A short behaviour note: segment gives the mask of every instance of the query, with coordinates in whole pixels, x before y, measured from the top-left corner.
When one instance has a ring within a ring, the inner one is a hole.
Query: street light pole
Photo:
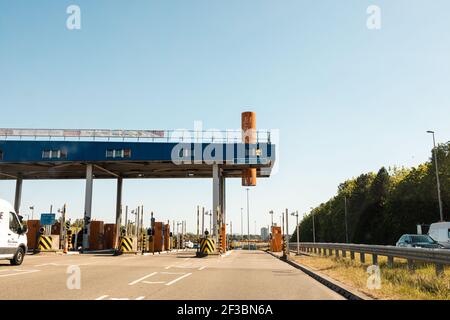
[[[312,218],[313,224],[313,240],[314,244],[316,242],[315,231],[315,217],[313,208],[311,207]]]
[[[274,211],[272,210],[270,210],[269,213],[271,216],[271,227],[273,227],[273,217]]]
[[[344,197],[345,214],[345,227],[346,239],[346,243],[349,243],[348,230],[347,213],[347,199],[345,195]]]
[[[433,138],[433,146],[435,162],[436,176],[437,183],[438,201],[439,205],[440,221],[443,222],[444,220],[443,215],[442,204],[440,187],[439,174],[438,168],[437,151],[435,141],[435,132],[430,130],[426,132],[432,134]]]
[[[241,208],[241,241],[243,241],[243,208]]]
[[[297,242],[297,255],[299,255],[299,223],[298,219],[299,215],[298,216],[298,211],[294,212],[296,213],[293,212],[290,214],[296,217],[296,226]]]
[[[250,228],[249,211],[249,188],[246,188],[247,192],[247,211],[248,233],[248,250],[250,250]]]

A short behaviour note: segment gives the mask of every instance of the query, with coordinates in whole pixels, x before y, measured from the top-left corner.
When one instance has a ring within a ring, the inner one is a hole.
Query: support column
[[[216,164],[214,164],[212,170],[213,168],[213,209],[212,207],[213,213],[213,230],[210,230],[212,236],[216,241],[217,244],[218,229],[217,218],[218,218],[217,213],[218,208],[220,211],[220,201],[221,195],[220,181],[220,177],[219,166]]]
[[[14,209],[15,210],[17,214],[19,214],[21,202],[22,188],[22,181],[23,183],[22,177],[18,176],[16,182],[15,192]]]
[[[89,249],[90,224],[91,220],[92,199],[93,183],[93,165],[89,163],[86,167],[86,177],[85,200],[85,207],[84,218],[83,241],[83,250]]]
[[[117,181],[117,185],[116,206],[116,231],[115,238],[114,243],[115,241],[115,247],[117,247],[118,249],[119,241],[120,231],[122,219],[122,196],[123,178],[118,176]]]

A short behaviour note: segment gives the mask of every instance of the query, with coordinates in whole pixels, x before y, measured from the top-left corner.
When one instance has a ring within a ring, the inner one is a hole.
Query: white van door
[[[20,236],[19,231],[21,227],[21,225],[18,218],[16,214],[10,211],[9,216],[9,229],[7,233],[8,237],[8,247],[11,251],[9,253],[14,255],[16,252],[19,245],[19,240]]]
[[[7,211],[0,211],[0,259],[8,258],[12,257],[15,251],[13,253],[10,245],[11,235],[12,233],[9,227],[9,214],[11,214]]]

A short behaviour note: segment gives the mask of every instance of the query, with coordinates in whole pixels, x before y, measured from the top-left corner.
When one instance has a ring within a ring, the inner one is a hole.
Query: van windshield
[[[431,244],[436,242],[429,236],[423,235],[412,235],[411,238],[412,242],[415,243],[429,243]]]

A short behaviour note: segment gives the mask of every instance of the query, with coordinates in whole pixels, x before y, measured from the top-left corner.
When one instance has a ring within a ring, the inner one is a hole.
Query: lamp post
[[[29,208],[31,211],[31,220],[33,220],[34,216],[34,206],[35,205],[29,207]]]
[[[299,215],[298,216],[298,211],[294,212],[292,212],[291,215],[296,217],[296,226],[297,242],[297,255],[299,255],[299,223],[298,219]]]
[[[433,146],[435,165],[436,177],[437,185],[438,201],[439,205],[440,221],[442,222],[444,221],[443,214],[441,197],[440,184],[439,177],[438,164],[437,155],[437,151],[435,141],[435,132],[430,130],[426,132],[432,134],[433,140]]]
[[[243,241],[243,208],[241,208],[241,241]]]
[[[270,210],[269,213],[271,216],[271,227],[273,227],[273,217],[274,211],[272,210]]]
[[[246,188],[247,194],[247,219],[248,221],[247,220],[248,227],[247,225],[248,229],[248,250],[250,250],[250,227],[249,210],[249,188]]]
[[[313,243],[317,242],[316,241],[315,232],[315,222],[314,209],[315,208],[311,207],[312,220],[313,224]]]
[[[347,199],[345,195],[344,197],[344,201],[345,217],[345,229],[346,243],[349,243],[348,230],[347,213]]]

